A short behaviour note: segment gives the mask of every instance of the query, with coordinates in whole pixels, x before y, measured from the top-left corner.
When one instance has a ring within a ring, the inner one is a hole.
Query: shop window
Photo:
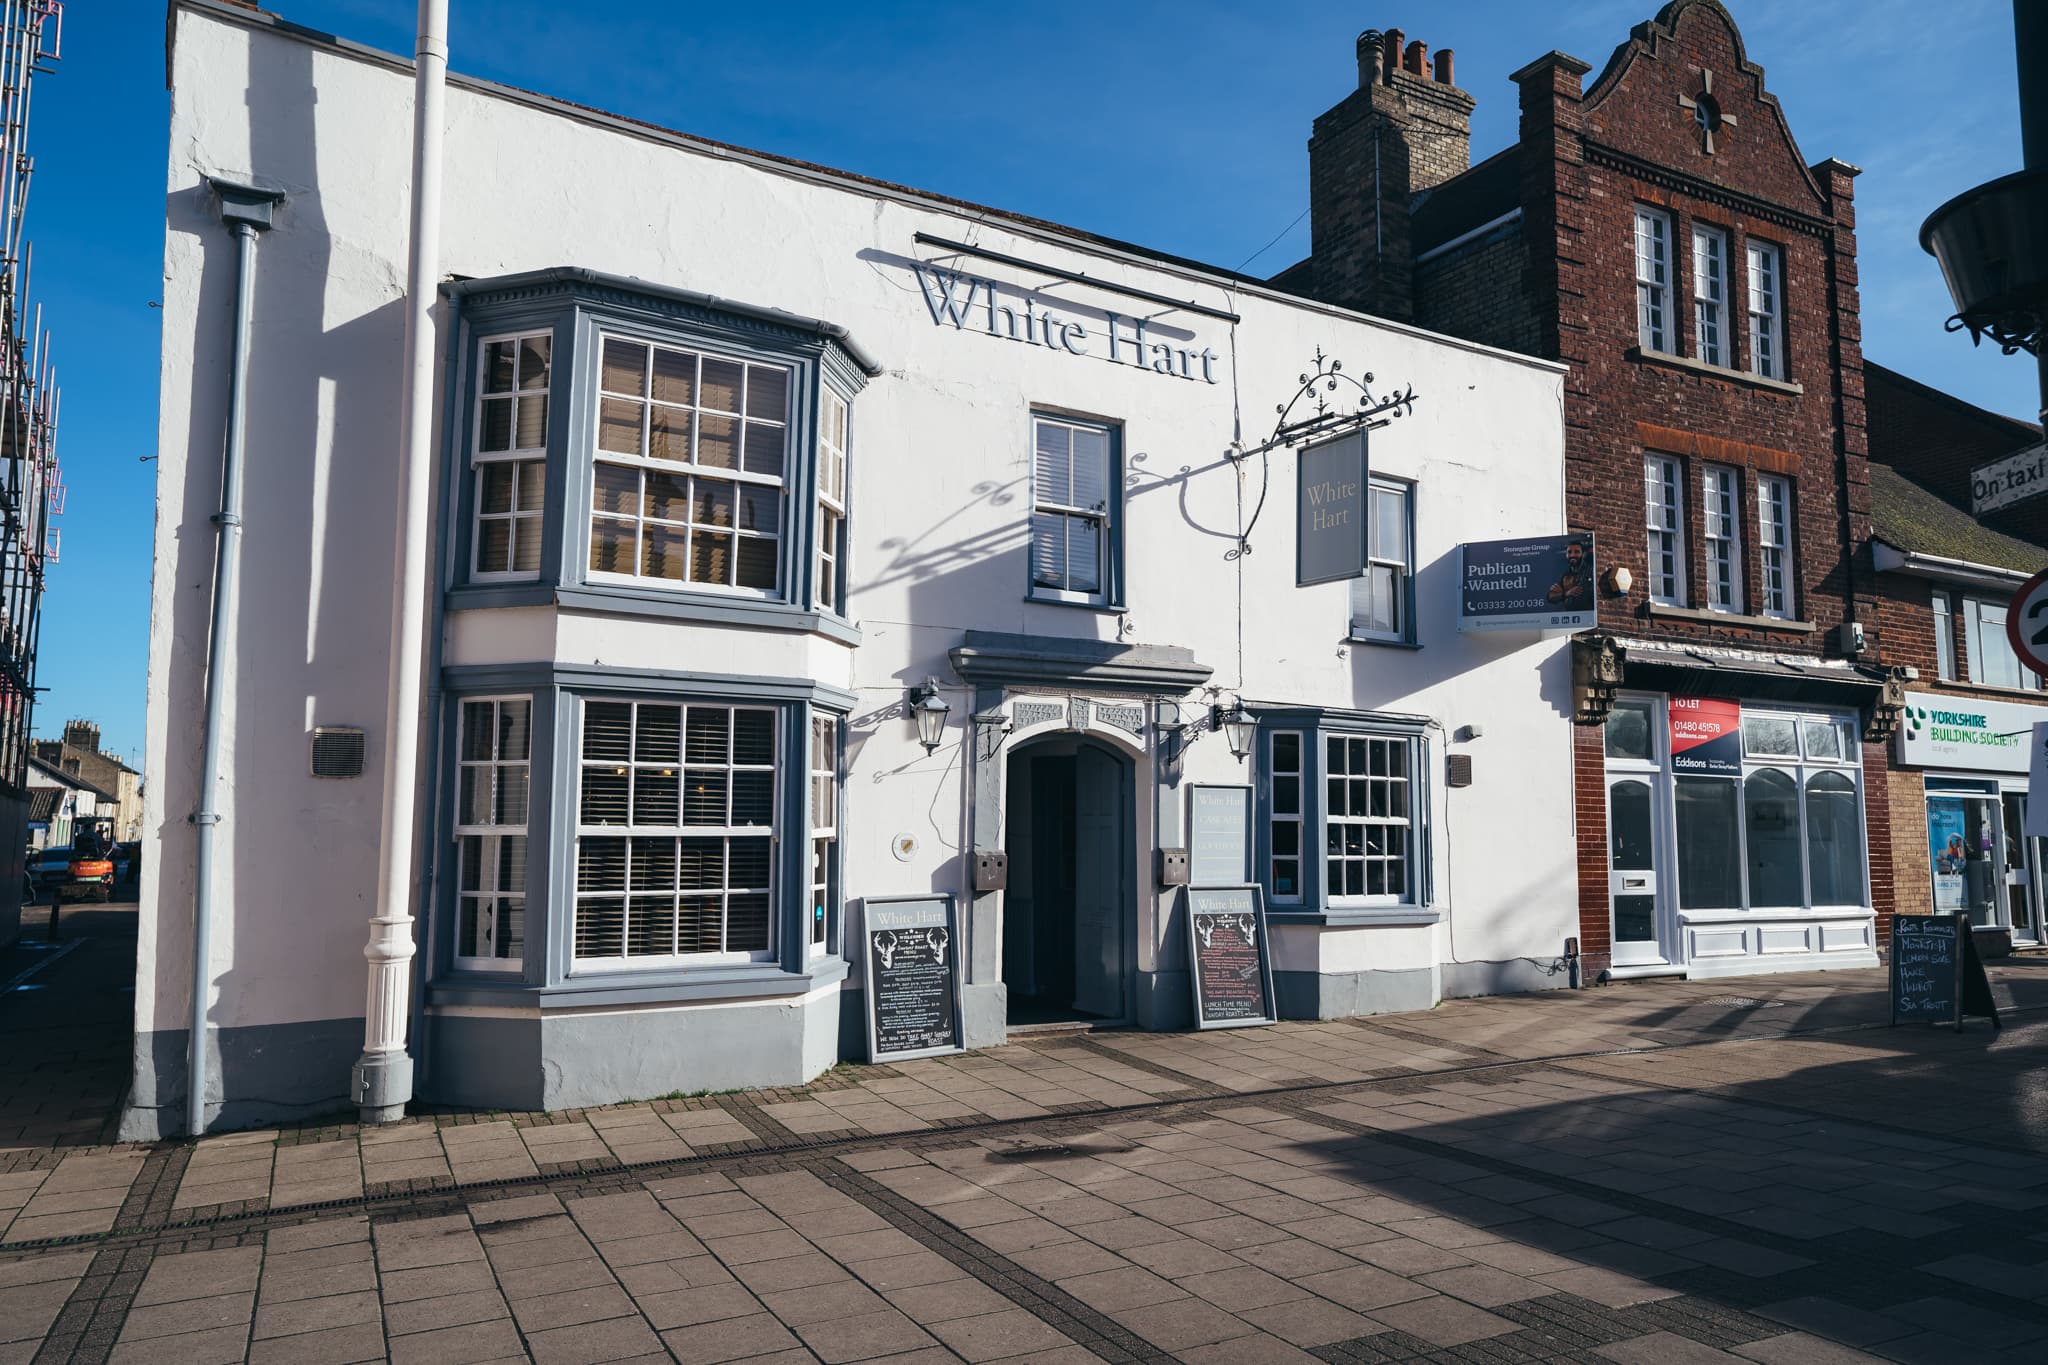
[[[775,593],[781,580],[782,509],[788,446],[789,369],[609,336],[603,342],[588,566],[592,573],[767,595]]]
[[[1652,761],[1656,758],[1652,730],[1656,709],[1654,703],[1645,699],[1618,698],[1605,724],[1605,753],[1608,758],[1645,762]]]
[[[465,968],[517,969],[523,961],[531,754],[531,701],[525,698],[482,698],[463,701],[458,722],[458,787],[455,832],[458,866],[456,966]]]
[[[2041,677],[2022,665],[2011,646],[2006,623],[2007,603],[1967,597],[1963,601],[1968,680],[1985,685],[2039,691],[2043,685]]]
[[[1645,350],[1663,352],[1671,351],[1668,318],[1671,224],[1669,215],[1638,204],[1634,214],[1634,255],[1638,310],[1639,344]]]
[[[772,906],[778,712],[770,707],[585,700],[582,708],[575,862],[574,954],[578,966],[638,966],[676,960],[766,960],[773,946]]]
[[[1426,748],[1420,738],[1409,734],[1331,729],[1267,729],[1260,752],[1265,799],[1265,880],[1268,896],[1276,905],[1317,906],[1332,910],[1426,904],[1427,838],[1424,816],[1427,806],[1420,774]]]
[[[540,332],[520,336],[492,338],[480,342],[472,459],[475,514],[471,569],[475,578],[486,580],[533,578],[540,569],[552,346],[552,333]]]
[[[1120,486],[1115,430],[1107,425],[1034,414],[1033,496],[1030,529],[1030,596],[1040,600],[1098,606],[1113,605],[1112,581],[1119,561]]]
[[[1697,224],[1693,229],[1694,351],[1696,358],[1709,365],[1724,366],[1728,363],[1724,330],[1727,264],[1727,235],[1718,229]]]
[[[1809,776],[1805,792],[1808,865],[1811,879],[1811,902],[1816,905],[1855,905],[1862,900],[1864,856],[1860,813],[1855,785],[1842,773],[1824,771]]]
[[[1737,510],[1740,504],[1738,472],[1730,466],[1709,464],[1703,467],[1703,520],[1707,575],[1707,603],[1708,609],[1740,613],[1743,609],[1743,575]]]
[[[1787,377],[1782,348],[1782,280],[1779,247],[1752,239],[1747,244],[1748,283],[1748,333],[1750,370],[1761,377],[1782,380]]]
[[[1413,573],[1412,518],[1412,485],[1392,480],[1373,478],[1369,486],[1368,563],[1365,573],[1352,584],[1350,635],[1356,639],[1413,643],[1410,596]]]
[[[1790,620],[1794,615],[1792,578],[1791,483],[1781,475],[1758,475],[1758,537],[1762,615]]]
[[[1685,587],[1684,504],[1679,461],[1670,455],[1648,454],[1644,462],[1649,591],[1652,601],[1667,605],[1681,605]]]
[[[1781,770],[1765,768],[1750,773],[1744,780],[1745,832],[1750,907],[1789,907],[1803,905],[1800,829],[1796,779]]]

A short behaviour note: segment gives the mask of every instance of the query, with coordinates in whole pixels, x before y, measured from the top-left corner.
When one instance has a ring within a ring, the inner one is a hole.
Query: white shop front
[[[1897,740],[1897,762],[1923,770],[1928,868],[1936,913],[1966,915],[1979,930],[2009,932],[2015,943],[2042,944],[2044,915],[2048,915],[2048,888],[2044,888],[2044,866],[2048,866],[2048,841],[2024,835],[2028,805],[2027,738],[2034,724],[2048,720],[2048,706],[1961,695],[1907,693],[1907,707]]]

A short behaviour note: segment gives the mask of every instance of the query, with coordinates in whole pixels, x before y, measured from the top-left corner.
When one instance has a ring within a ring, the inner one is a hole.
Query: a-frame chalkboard
[[[1966,1016],[1988,1017],[1995,1029],[2002,1027],[1968,918],[1951,915],[1921,916],[1898,915],[1893,918],[1890,963],[1891,1023],[1917,1022],[1961,1024]]]

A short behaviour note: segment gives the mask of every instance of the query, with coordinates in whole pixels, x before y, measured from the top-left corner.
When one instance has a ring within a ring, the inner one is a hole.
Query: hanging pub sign
[[[1671,763],[1674,774],[1694,776],[1742,776],[1741,706],[1738,700],[1674,696],[1668,702]]]
[[[1459,630],[1467,632],[1530,630],[1578,630],[1596,625],[1594,590],[1596,573],[1593,535],[1582,533],[1467,543],[1463,544]]]
[[[962,1050],[958,944],[953,904],[950,895],[894,898],[867,898],[863,903],[862,936],[868,1054],[870,1062],[899,1061]]]
[[[1297,587],[1356,578],[1364,573],[1367,563],[1367,460],[1366,431],[1362,427],[1342,437],[1306,447],[1300,452],[1298,476]]]
[[[1195,1022],[1202,1029],[1252,1026],[1277,1022],[1271,966],[1268,926],[1260,888],[1256,885],[1186,889],[1186,899]]]

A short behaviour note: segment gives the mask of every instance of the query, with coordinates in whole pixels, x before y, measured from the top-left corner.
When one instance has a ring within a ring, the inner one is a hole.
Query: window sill
[[[1083,611],[1090,611],[1107,615],[1121,615],[1128,611],[1127,605],[1120,603],[1073,600],[1043,596],[1027,593],[1023,600],[1029,604]]]
[[[1350,645],[1359,645],[1406,650],[1418,650],[1423,647],[1420,643],[1412,640],[1399,640],[1353,634],[1346,634],[1343,643]]]
[[[1274,925],[1305,925],[1329,928],[1431,926],[1441,922],[1442,911],[1431,907],[1395,906],[1333,909],[1310,907],[1297,908],[1268,906],[1267,919]]]
[[[2043,705],[2048,705],[2048,692],[2041,689],[2019,688],[1959,679],[1935,679],[1933,684],[1942,688],[1952,688],[1969,695],[1983,694],[1995,699],[2027,700]]]
[[[1814,634],[1819,628],[1815,623],[1792,619],[1673,606],[1647,601],[1642,609],[1651,618],[1682,620],[1800,634]]]
[[[445,606],[449,611],[530,606],[556,606],[571,609],[818,634],[848,645],[859,645],[863,635],[856,625],[831,613],[768,601],[712,599],[657,590],[605,585],[554,586],[542,583],[470,584],[448,589]]]
[[[801,996],[844,979],[848,965],[843,957],[828,955],[809,960],[802,972],[790,972],[771,962],[574,975],[552,985],[536,987],[521,981],[483,976],[451,976],[428,986],[429,1005],[533,1005],[543,1012],[561,1009],[723,1001]]]
[[[1636,346],[1628,349],[1625,353],[1628,359],[1791,396],[1802,396],[1805,388],[1799,383],[1772,379],[1746,371],[1707,363],[1693,358]]]

